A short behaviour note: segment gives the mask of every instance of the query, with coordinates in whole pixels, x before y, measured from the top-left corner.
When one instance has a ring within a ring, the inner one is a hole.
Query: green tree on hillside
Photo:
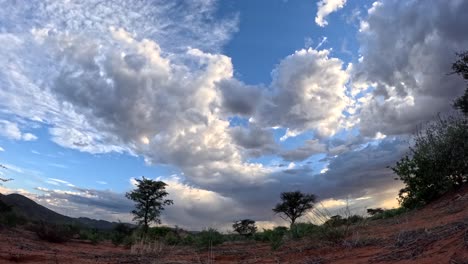
[[[468,51],[465,51],[465,52],[457,54],[458,58],[452,66],[453,73],[455,73],[461,75],[464,79],[468,81]],[[463,95],[455,100],[454,105],[455,108],[459,110],[466,116],[468,116],[468,87],[467,87]]]
[[[138,221],[139,225],[143,226],[143,230],[145,234],[148,229],[150,223],[161,223],[160,217],[161,213],[164,209],[164,206],[173,204],[173,201],[171,200],[164,199],[168,194],[164,188],[168,185],[161,181],[157,181],[149,179],[144,177],[141,179],[136,179],[136,189],[130,192],[126,193],[126,197],[131,200],[135,202],[135,209],[131,212],[134,216],[134,221]]]
[[[455,100],[454,107],[462,112],[464,115],[457,115],[446,117],[440,117],[436,120],[426,125],[424,129],[418,132],[414,137],[414,144],[410,149],[409,154],[403,157],[392,169],[404,183],[405,187],[399,191],[399,200],[402,206],[408,208],[414,208],[425,204],[439,197],[446,192],[460,187],[468,182],[468,88],[464,95]],[[459,58],[452,66],[453,72],[460,75],[466,80],[468,80],[468,52],[458,54]]]
[[[308,211],[314,207],[316,200],[316,196],[313,194],[305,194],[299,191],[295,191],[293,192],[285,192],[281,193],[281,198],[282,202],[277,204],[273,209],[274,212],[284,219],[289,221],[291,228],[294,226],[296,220],[302,216]]]

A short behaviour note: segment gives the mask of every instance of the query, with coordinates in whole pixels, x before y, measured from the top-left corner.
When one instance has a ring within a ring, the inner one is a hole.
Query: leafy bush
[[[255,224],[255,221],[250,219],[242,219],[244,220],[235,221],[233,225],[232,226],[235,232],[236,232],[241,235],[248,237],[252,236],[257,230],[257,228]]]
[[[42,222],[35,226],[35,232],[40,239],[46,241],[54,243],[62,243],[67,241],[71,239],[73,234],[68,226],[59,225],[55,224],[47,224]]]
[[[264,229],[263,232],[257,233],[252,237],[257,241],[266,242],[270,244],[272,250],[276,250],[283,244],[283,240],[284,236],[288,233],[288,229],[286,227],[278,226],[280,227],[275,227],[273,230],[269,229]]]
[[[370,216],[374,216],[382,213],[385,211],[381,208],[369,208],[368,207],[367,212]]]
[[[330,217],[330,219],[325,222],[324,225],[332,227],[337,227],[347,225],[353,225],[361,222],[365,219],[361,216],[357,215],[352,215],[347,218],[343,218],[343,217],[339,215],[335,215],[335,216]]]
[[[439,197],[446,192],[460,187],[468,182],[468,177],[468,132],[468,119],[461,117],[453,117],[443,118],[439,117],[439,119],[429,124],[424,130],[417,133],[414,139],[415,143],[410,149],[410,153],[399,161],[396,164],[392,169],[404,183],[405,187],[399,191],[399,200],[402,206],[406,208],[415,208],[423,205]]]
[[[160,227],[153,227],[148,230],[148,237],[155,239],[157,238],[161,238],[165,237],[168,233],[172,232],[172,229],[168,227],[162,226]]]
[[[319,227],[317,234],[319,239],[326,242],[337,243],[341,242],[342,241],[347,237],[349,233],[349,229],[345,226],[335,226],[325,225],[325,224]]]
[[[164,242],[168,245],[177,245],[182,243],[182,240],[180,236],[174,232],[170,232],[169,234],[168,232],[164,238]]]
[[[391,218],[405,213],[409,211],[408,209],[403,207],[399,207],[399,208],[384,210],[383,209],[381,213],[376,214],[369,218],[372,220],[383,219]]]
[[[191,245],[195,244],[195,239],[193,235],[188,235],[183,238],[182,239],[182,245]]]
[[[115,226],[111,236],[111,240],[113,244],[117,246],[123,243],[126,237],[131,236],[133,231],[133,230],[129,225],[122,223],[120,223]]]
[[[124,247],[129,248],[130,248],[134,245],[135,241],[135,237],[133,236],[128,236],[124,238],[122,243]]]
[[[0,224],[4,225],[8,227],[15,227],[19,225],[20,226],[25,224],[28,222],[25,218],[20,215],[17,214],[13,211],[7,211],[9,212],[4,212],[0,214]]]
[[[402,206],[406,208],[414,208],[425,204],[439,197],[446,192],[460,187],[468,182],[468,132],[468,88],[466,88],[464,95],[455,100],[454,105],[455,109],[460,110],[464,116],[454,116],[446,118],[441,118],[429,124],[423,131],[419,131],[414,138],[415,144],[410,149],[410,153],[399,161],[392,169],[404,183],[405,187],[399,191],[399,199]],[[458,58],[452,65],[453,73],[461,75],[464,79],[468,81],[468,51],[457,54]]]
[[[224,238],[222,234],[220,233],[215,229],[209,228],[208,230],[204,230],[198,233],[195,237],[195,243],[197,247],[207,249],[213,246],[221,244],[224,242]]]
[[[294,224],[290,231],[291,233],[291,237],[294,239],[299,239],[308,236],[310,236],[316,233],[318,229],[318,226],[311,223],[296,223],[298,224]]]

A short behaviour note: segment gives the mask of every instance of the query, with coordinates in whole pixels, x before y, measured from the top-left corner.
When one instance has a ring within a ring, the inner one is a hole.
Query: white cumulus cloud
[[[317,4],[318,9],[317,12],[315,19],[316,24],[322,27],[323,27],[329,24],[328,23],[326,19],[327,16],[336,11],[344,7],[347,1],[348,0],[320,0]]]

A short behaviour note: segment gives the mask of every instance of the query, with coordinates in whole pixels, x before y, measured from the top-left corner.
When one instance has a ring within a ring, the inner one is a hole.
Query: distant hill
[[[21,215],[30,221],[42,221],[50,223],[59,224],[76,224],[91,228],[94,228],[104,230],[108,230],[113,228],[119,223],[101,220],[97,220],[83,217],[78,218],[74,218],[62,215],[51,210],[43,206],[38,204],[32,200],[22,195],[18,194],[14,194],[4,195],[0,194],[0,201],[12,207],[13,211]]]

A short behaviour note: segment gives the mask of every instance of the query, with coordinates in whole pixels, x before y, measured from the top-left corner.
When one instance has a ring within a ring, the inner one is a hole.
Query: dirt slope
[[[277,251],[271,252],[269,244],[256,242],[246,242],[226,243],[209,251],[201,252],[189,247],[168,247],[164,248],[165,255],[152,256],[136,254],[132,254],[130,250],[104,243],[95,246],[90,244],[77,241],[68,242],[63,244],[55,244],[43,242],[37,239],[33,233],[23,230],[0,230],[0,263],[299,263],[310,264],[333,263],[341,264],[350,263],[433,263],[468,264],[468,186],[461,190],[448,194],[422,209],[395,218],[368,222],[367,225],[355,228],[346,242],[331,246],[318,245],[316,241],[303,240],[299,241],[289,241]]]

